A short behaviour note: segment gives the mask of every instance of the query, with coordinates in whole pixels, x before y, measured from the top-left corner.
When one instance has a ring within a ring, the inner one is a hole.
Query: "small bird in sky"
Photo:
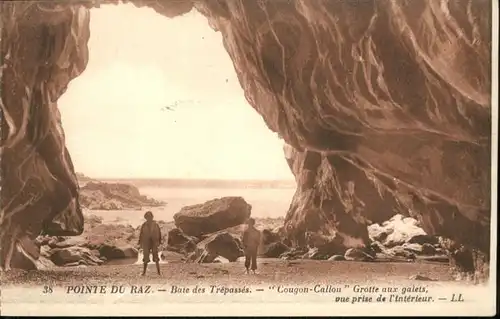
[[[173,111],[175,109],[173,107],[169,106],[164,106],[163,108],[162,106],[162,111],[165,110]]]
[[[179,101],[174,101],[172,104],[162,107],[162,110],[167,110],[172,111],[179,105]]]
[[[165,110],[174,111],[176,107],[180,105],[181,104],[192,104],[199,103],[199,101],[189,100],[178,100],[171,104],[163,107],[160,109]]]

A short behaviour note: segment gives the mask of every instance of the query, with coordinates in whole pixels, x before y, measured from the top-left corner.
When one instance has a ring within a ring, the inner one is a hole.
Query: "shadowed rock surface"
[[[71,247],[63,248],[59,248],[52,251],[50,258],[52,262],[56,265],[60,266],[67,265],[99,265],[103,263],[103,261],[93,254],[89,249],[84,247],[73,246]]]
[[[231,262],[237,261],[238,257],[243,256],[243,251],[240,246],[237,240],[233,236],[226,232],[222,232],[210,236],[197,244],[195,254],[197,260],[199,256],[208,255],[213,256],[215,260],[219,255]]]
[[[275,258],[279,257],[286,252],[289,248],[284,244],[280,242],[274,242],[265,247],[263,252],[259,255],[261,256],[269,258]]]
[[[151,7],[170,19],[196,8],[207,18],[210,26],[220,32],[248,101],[261,115],[269,128],[280,135],[289,145],[286,156],[297,180],[298,187],[286,218],[286,231],[291,241],[307,242],[306,234],[311,232],[347,247],[367,245],[367,224],[384,222],[397,212],[413,216],[421,222],[426,233],[446,237],[488,255],[489,250],[490,220],[491,67],[491,0],[450,1],[342,1],[338,0],[254,1],[146,1],[134,0],[134,5]],[[0,238],[2,268],[18,267],[11,256],[20,252],[31,255],[30,242],[42,232],[56,236],[78,235],[83,231],[83,219],[80,207],[77,182],[70,155],[67,151],[57,101],[71,80],[83,72],[88,61],[89,8],[97,4],[93,1],[75,0],[63,2],[1,2],[1,69],[2,170]]]
[[[200,240],[195,237],[189,236],[185,234],[178,228],[173,228],[168,232],[167,241],[167,250],[185,254],[193,251],[196,249],[196,245]]]

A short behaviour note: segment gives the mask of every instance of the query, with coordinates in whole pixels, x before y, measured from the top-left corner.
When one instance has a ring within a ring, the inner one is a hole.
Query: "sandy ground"
[[[245,274],[242,262],[219,264],[197,264],[171,263],[161,264],[162,276],[157,276],[153,263],[149,266],[147,276],[141,277],[141,264],[121,265],[108,265],[80,268],[60,268],[50,271],[23,271],[15,270],[1,275],[1,309],[3,315],[99,315],[103,316],[122,315],[176,315],[180,316],[227,315],[237,316],[248,315],[285,315],[289,316],[332,315],[407,315],[412,314],[477,315],[494,311],[490,290],[495,288],[453,281],[448,265],[443,263],[419,262],[410,263],[331,261],[259,259],[258,274]],[[388,298],[394,292],[381,291],[390,287],[399,287],[398,298],[406,296],[418,296],[427,298],[427,302],[379,302],[376,298],[382,295]],[[87,287],[105,286],[106,292],[88,293],[68,292],[76,287],[82,291]],[[436,281],[423,281],[409,278],[415,275],[430,277]],[[111,293],[112,287],[122,287],[122,293]],[[460,294],[463,302],[450,302]],[[355,292],[360,286],[368,290]],[[49,286],[51,292],[43,292]],[[339,300],[340,296],[351,299]],[[194,290],[206,289],[201,293]]]
[[[169,263],[161,264],[162,276],[157,276],[154,264],[150,264],[146,277],[140,276],[142,265],[115,265],[89,266],[84,268],[64,267],[49,271],[26,271],[14,270],[2,276],[2,286],[19,285],[25,286],[36,285],[98,284],[102,283],[115,284],[138,284],[167,283],[190,284],[202,282],[215,282],[221,284],[228,284],[235,283],[253,285],[273,283],[305,283],[309,282],[342,283],[347,281],[367,283],[377,282],[396,283],[416,281],[408,279],[413,275],[422,275],[438,281],[446,282],[452,280],[451,273],[447,264],[426,262],[405,263],[389,262],[364,262],[299,260],[287,261],[276,259],[258,259],[259,268],[256,274],[245,274],[243,262],[206,264],[178,263]]]

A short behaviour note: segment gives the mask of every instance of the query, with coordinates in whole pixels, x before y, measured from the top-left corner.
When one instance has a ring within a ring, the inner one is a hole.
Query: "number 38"
[[[43,293],[45,294],[49,293],[52,293],[53,291],[52,287],[48,286],[44,286],[43,289]]]

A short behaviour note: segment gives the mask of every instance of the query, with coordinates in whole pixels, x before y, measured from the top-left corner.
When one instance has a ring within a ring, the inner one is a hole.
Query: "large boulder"
[[[86,239],[81,236],[77,236],[75,237],[60,238],[59,240],[53,240],[48,243],[48,246],[52,248],[64,248],[74,246],[84,246],[88,243]]]
[[[199,237],[203,235],[213,233],[224,229],[242,224],[250,217],[251,211],[251,206],[241,197],[225,197],[214,199],[201,204],[186,206],[173,216],[176,227],[180,229],[187,235],[192,236]]]
[[[196,249],[196,244],[200,241],[196,237],[185,235],[181,230],[177,228],[173,228],[168,232],[168,236],[167,245],[166,249],[170,251],[186,254],[191,252]]]
[[[274,242],[265,247],[265,248],[261,255],[262,257],[273,258],[277,258],[288,251],[290,248],[283,243],[281,242]]]
[[[434,246],[427,243],[425,243],[422,245],[415,243],[406,243],[401,246],[401,247],[405,250],[415,254],[416,255],[431,256],[439,254],[439,250],[435,247]]]
[[[369,248],[371,250],[375,253],[383,253],[385,251],[385,247],[377,241],[373,241],[370,245]]]
[[[52,250],[49,246],[45,245],[40,247],[40,256],[43,257],[50,259],[51,255],[51,250]]]
[[[331,256],[337,254],[344,254],[349,247],[354,248],[361,248],[365,247],[365,241],[361,241],[356,239],[349,236],[345,236],[339,233],[335,233],[332,235],[326,235],[310,231],[305,232],[305,238],[307,246],[312,247],[317,249],[319,254]]]
[[[303,256],[309,252],[309,248],[307,247],[293,247],[281,254],[280,257],[282,259],[289,260],[293,260],[303,258]],[[286,247],[288,247],[287,245],[283,243]]]
[[[18,243],[13,247],[12,262],[14,264],[19,265],[19,269],[20,268],[28,270],[34,270],[39,268],[36,261],[41,255],[41,247],[37,246],[28,236],[24,236],[20,238]]]
[[[418,244],[415,244],[405,243],[400,247],[403,249],[417,255],[422,255],[423,253],[423,249],[422,245]]]
[[[160,259],[165,262],[170,263],[178,263],[185,262],[186,260],[186,256],[183,254],[172,251],[164,250],[159,255]]]
[[[371,240],[377,242],[383,243],[387,238],[394,230],[394,227],[390,228],[391,227],[384,227],[376,223],[369,226],[368,227],[368,233]]]
[[[276,232],[273,231],[269,229],[263,229],[261,232],[261,245],[265,245],[263,246],[276,242],[281,241],[280,235]]]
[[[422,245],[422,254],[425,255],[434,255],[442,253],[440,248],[436,248],[436,247],[430,244],[426,243],[425,243],[423,244]]]
[[[218,256],[205,250],[201,249],[199,249],[189,254],[188,258],[187,259],[188,262],[199,263],[213,263],[216,259]]]
[[[137,258],[138,254],[138,250],[134,247],[128,244],[117,245],[113,245],[103,244],[99,249],[100,256],[104,257],[108,260],[116,259]]]
[[[332,255],[326,252],[325,252],[318,248],[314,247],[315,248],[310,248],[309,251],[302,256],[302,259],[323,260],[326,260],[330,258]]]
[[[286,217],[287,233],[291,242],[303,241],[305,232],[311,231],[342,239],[343,245],[350,248],[368,240],[366,225],[386,221],[397,211],[419,218],[426,233],[439,234],[487,254],[490,246],[492,102],[491,95],[492,1],[355,1],[265,1],[157,1],[131,0],[136,6],[147,6],[168,17],[182,15],[196,7],[212,28],[219,31],[249,103],[260,115],[268,128],[279,135],[296,152],[286,159],[299,164],[292,170],[297,182],[297,189]],[[33,240],[41,233],[60,236],[79,235],[83,229],[78,184],[70,155],[65,145],[65,137],[57,102],[72,80],[84,71],[88,61],[90,7],[99,5],[98,1],[52,1],[40,6],[31,1],[2,1],[0,10],[2,25],[2,104],[2,181],[0,205],[4,210],[0,222],[0,260],[3,267],[15,266],[9,253],[25,234]],[[47,43],[56,44],[46,51]]]
[[[408,241],[407,242],[411,244],[416,244],[425,245],[423,244],[438,245],[439,243],[439,238],[436,236],[429,235],[425,234],[417,234],[408,239]]]
[[[88,248],[82,247],[72,246],[74,247],[59,248],[53,249],[51,252],[50,260],[56,265],[60,266],[80,264],[85,265],[99,265],[103,263],[101,259],[100,259],[95,255]]]
[[[37,259],[35,263],[37,271],[38,270],[50,270],[54,268],[55,266],[55,264],[48,258],[44,256],[40,256],[38,260]]]
[[[243,256],[243,251],[240,246],[237,240],[233,236],[226,232],[215,234],[205,239],[197,244],[197,256],[206,255],[215,256],[214,259],[218,256],[224,257],[231,262],[237,261],[238,257]]]
[[[392,248],[388,250],[387,249],[387,254],[391,256],[401,258],[405,260],[411,261],[416,259],[416,255],[415,252],[410,251],[406,250],[401,246],[396,246]]]
[[[271,230],[266,228],[261,231],[261,240],[258,249],[258,253],[259,255],[263,255],[272,245],[276,245],[278,243],[283,243],[284,245],[282,238],[275,232]]]
[[[110,224],[104,223],[102,224],[98,224],[92,228],[86,229],[84,233],[79,237],[83,238],[84,243],[83,246],[88,247],[92,249],[99,249],[103,244],[112,245],[129,243],[134,245],[137,244],[139,230],[129,225],[117,224]]]
[[[52,241],[55,239],[51,236],[42,235],[35,238],[35,239],[34,243],[39,247],[46,245],[47,245]]]
[[[370,225],[368,229],[370,236],[373,240],[381,242],[386,247],[390,248],[403,245],[404,243],[419,244],[426,242],[432,241],[431,236],[427,235],[414,218],[403,216],[399,214],[382,223],[382,225],[376,224]],[[437,236],[435,239],[437,243]]]
[[[365,250],[357,248],[350,248],[345,252],[344,256],[345,260],[350,261],[374,261],[374,257],[365,251]]]

